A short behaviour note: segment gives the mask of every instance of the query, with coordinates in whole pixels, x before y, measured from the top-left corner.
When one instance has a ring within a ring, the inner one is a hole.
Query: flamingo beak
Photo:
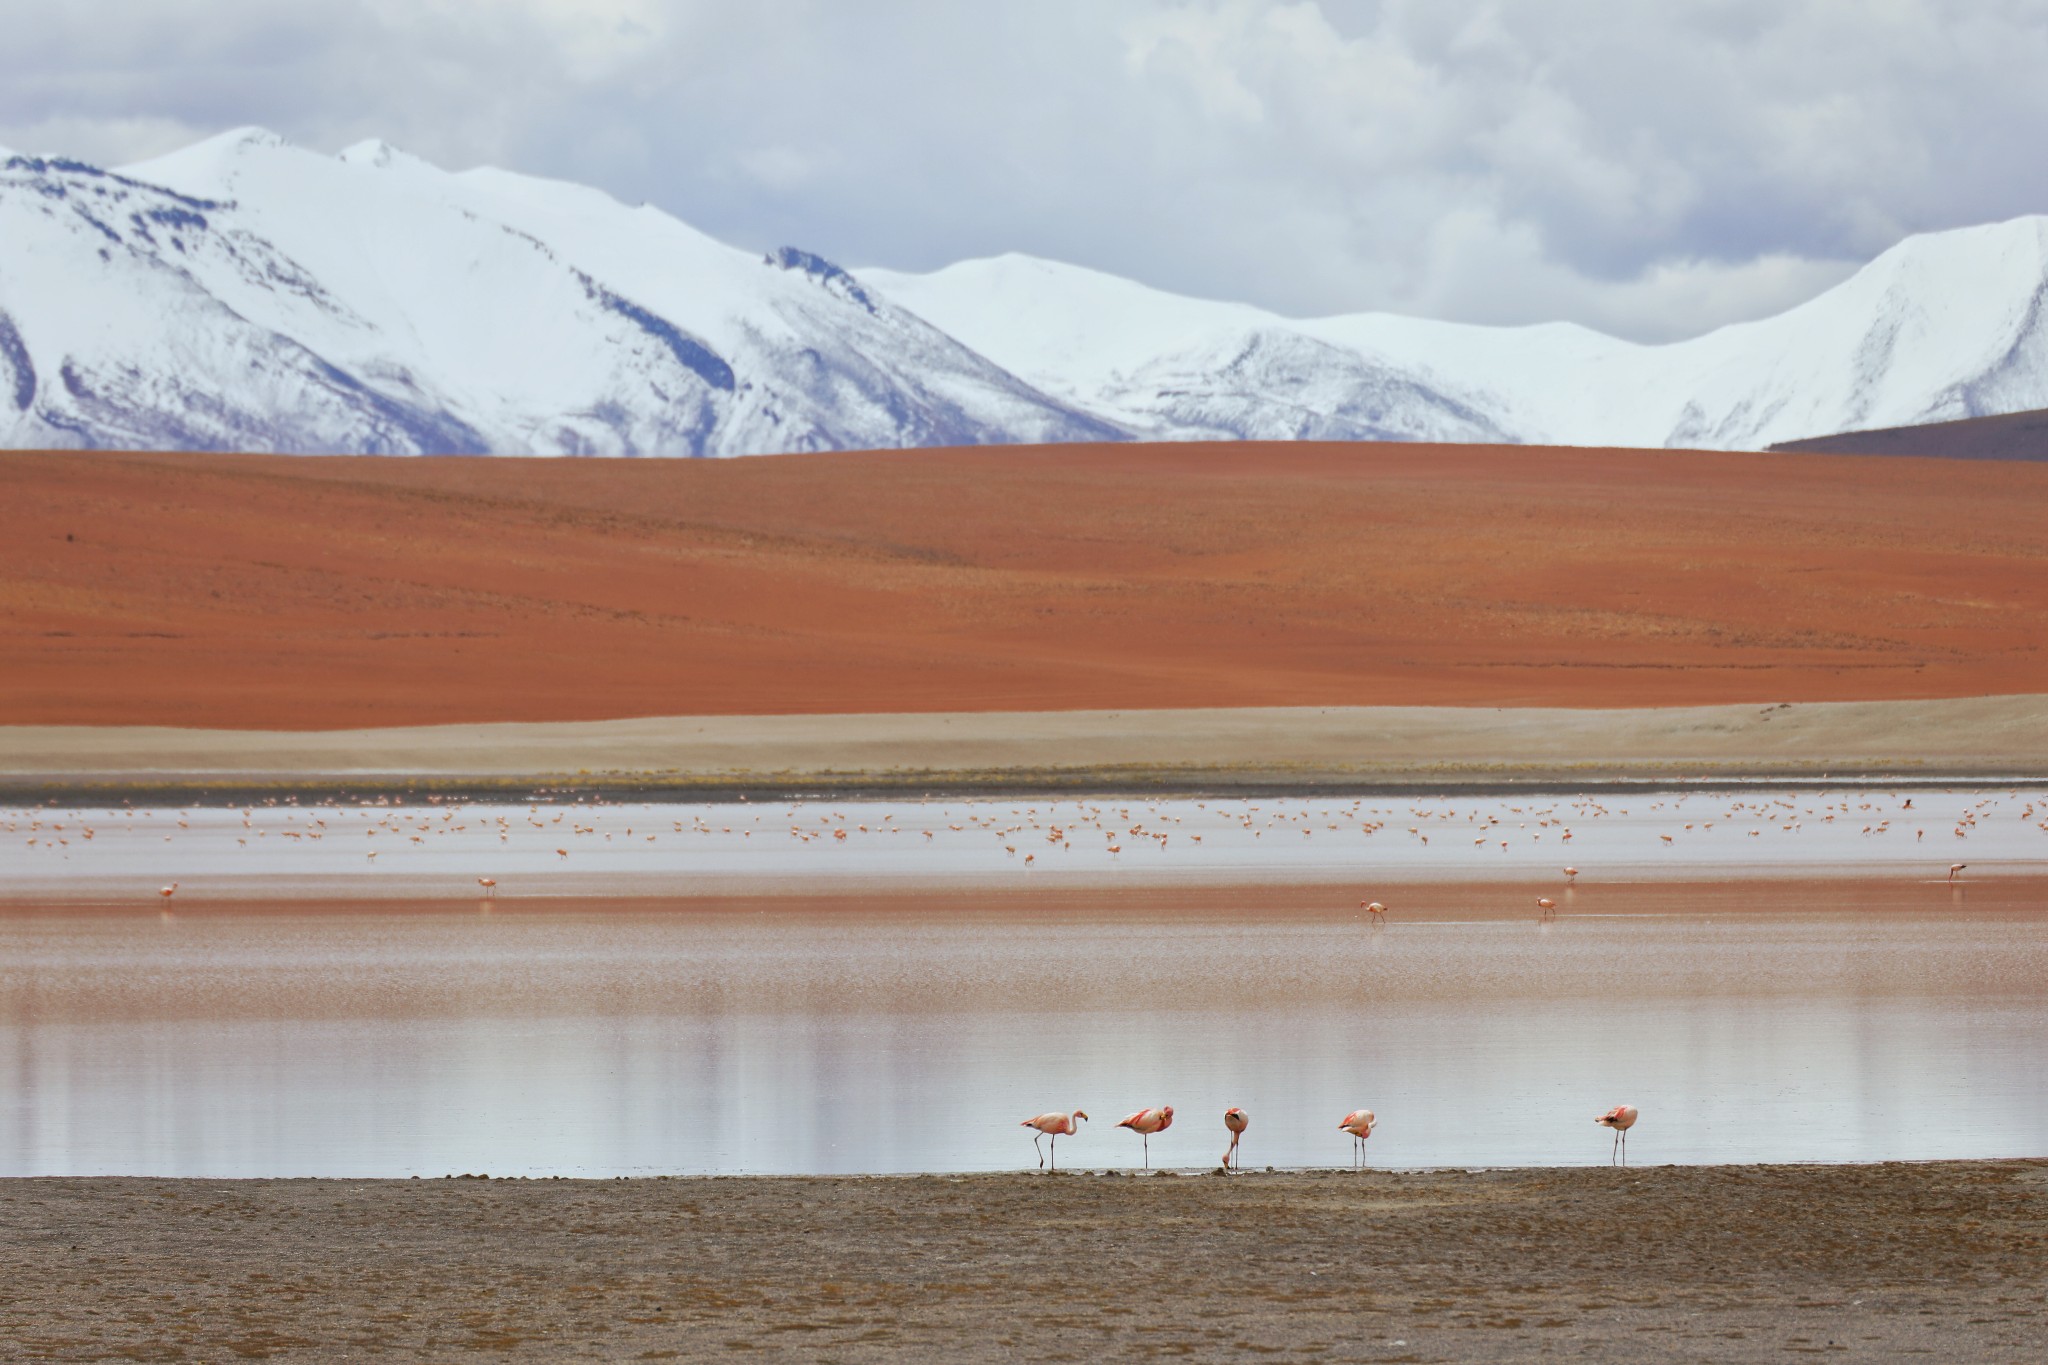
[[[1090,1116],[1083,1111],[1076,1110],[1074,1114],[1075,1118],[1082,1120],[1087,1120]]]

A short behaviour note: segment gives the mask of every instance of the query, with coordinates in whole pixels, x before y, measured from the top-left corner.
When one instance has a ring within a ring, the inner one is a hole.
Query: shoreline
[[[2036,861],[1972,865],[1968,882],[1948,885],[1937,868],[1828,864],[1749,869],[1702,865],[1602,868],[1601,880],[1582,880],[1564,888],[1549,870],[1518,866],[1487,875],[1464,867],[1432,877],[1405,868],[1397,876],[1374,876],[1354,870],[1253,880],[1195,874],[1103,877],[1081,874],[1027,880],[991,877],[861,877],[677,879],[612,873],[524,880],[522,889],[482,897],[469,876],[408,877],[402,885],[374,887],[352,878],[241,878],[182,884],[175,902],[166,904],[149,877],[71,885],[58,880],[0,890],[0,917],[53,913],[195,918],[211,915],[477,914],[480,908],[496,916],[580,914],[601,903],[604,914],[890,914],[951,917],[1001,911],[1086,915],[1325,914],[1354,907],[1361,889],[1397,907],[1389,923],[1531,919],[1524,901],[1538,892],[1567,893],[1555,914],[1560,920],[1639,910],[1595,910],[1592,899],[1647,889],[1696,888],[1716,900],[1715,913],[1752,914],[1740,901],[1778,889],[1852,888],[1872,898],[1849,914],[1916,913],[1952,908],[1958,894],[2035,914],[2048,907],[2048,864]]]
[[[1242,894],[1247,901],[1411,888],[1524,885],[1562,890],[1583,869],[1580,885],[1858,881],[1917,886],[1930,883],[2026,881],[2048,871],[2048,796],[2033,787],[1874,789],[1834,783],[1818,793],[1759,784],[1728,791],[1380,798],[1169,799],[1138,797],[666,804],[415,801],[302,802],[274,798],[240,807],[0,807],[0,876],[7,900],[120,901],[170,888],[185,900],[443,900],[573,898],[618,902],[801,897],[910,899],[985,894],[1168,898]]]
[[[372,800],[380,797],[719,801],[1108,795],[1210,797],[1558,794],[1581,791],[1721,791],[1772,783],[1788,788],[2048,785],[2048,694],[1909,702],[1840,702],[1632,709],[1373,707],[653,717],[629,720],[320,731],[192,730],[163,727],[0,726],[0,801],[85,803],[154,800],[224,806],[283,797]]]
[[[1295,1349],[1346,1359],[1441,1361],[1596,1359],[1766,1360],[1811,1350],[1873,1360],[1926,1351],[1948,1359],[2029,1360],[2048,1348],[2048,1296],[2039,1254],[2048,1217],[2048,1160],[1842,1165],[1256,1173],[1240,1178],[1004,1174],[967,1176],[227,1181],[51,1178],[0,1181],[0,1331],[29,1357],[411,1354],[485,1350],[500,1358],[1013,1359],[1019,1354],[1260,1354]]]

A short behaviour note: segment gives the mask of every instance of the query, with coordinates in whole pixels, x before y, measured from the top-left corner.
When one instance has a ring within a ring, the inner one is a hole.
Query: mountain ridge
[[[0,152],[0,446],[583,455],[723,455],[811,450],[1152,439],[1421,441],[1753,449],[1860,428],[1893,427],[2048,407],[2048,217],[1908,237],[1834,288],[1785,312],[1669,344],[1639,345],[1566,322],[1499,329],[1374,312],[1293,319],[1247,304],[1189,298],[1092,269],[1011,253],[923,273],[847,269],[797,246],[747,252],[648,205],[629,205],[596,188],[485,167],[451,173],[374,138],[327,157],[257,128],[236,128],[162,157],[107,171],[73,159]]]
[[[1281,333],[1336,345],[1477,414],[1522,442],[1599,446],[1695,446],[1746,450],[1869,424],[1902,425],[2048,405],[2048,217],[2032,216],[1907,238],[1836,287],[1773,317],[1732,324],[1677,343],[1633,343],[1567,322],[1500,328],[1373,312],[1293,319],[1241,304],[1212,303],[1152,289],[1099,272],[1015,254],[958,263],[923,275],[864,269],[862,277],[1024,378],[1102,415],[1144,427],[1184,419],[1171,408],[1131,401],[1147,379],[1254,336]],[[1111,296],[1124,311],[1125,336],[1152,336],[1168,318],[1189,335],[1177,351],[1154,350],[1133,365],[1113,337],[1087,351],[1081,321]]]
[[[360,144],[339,158],[308,153],[258,129],[236,131],[115,173],[71,161],[14,157],[0,164],[0,311],[22,357],[1,380],[0,444],[389,453],[702,454],[1027,440],[1114,439],[1123,433],[1049,400],[892,303],[853,300],[651,210],[631,209],[598,192],[491,171],[452,175],[378,144]]]

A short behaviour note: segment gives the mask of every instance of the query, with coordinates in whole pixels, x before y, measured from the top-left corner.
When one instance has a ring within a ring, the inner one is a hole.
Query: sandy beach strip
[[[157,793],[185,801],[273,790],[370,792],[411,789],[510,795],[544,787],[672,797],[966,793],[1471,790],[1775,779],[1962,782],[2048,779],[2048,694],[1938,700],[1615,709],[1425,707],[1235,708],[1173,710],[675,717],[583,722],[478,724],[319,731],[216,730],[118,726],[0,726],[0,794],[16,800],[102,800]]]
[[[1324,1360],[1501,1361],[1556,1358],[1751,1361],[1798,1355],[2024,1361],[2048,1354],[2048,1161],[1840,1166],[1658,1167],[1354,1174],[1342,1171],[1115,1177],[1085,1171],[954,1177],[344,1181],[52,1179],[0,1181],[0,1334],[17,1360],[431,1358],[931,1360],[1304,1354]]]

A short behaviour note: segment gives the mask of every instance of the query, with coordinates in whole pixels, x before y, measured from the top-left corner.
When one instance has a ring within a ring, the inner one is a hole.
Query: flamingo
[[[1340,1122],[1340,1130],[1348,1132],[1354,1139],[1354,1167],[1363,1163],[1364,1143],[1376,1126],[1376,1117],[1370,1109],[1361,1109],[1347,1114]]]
[[[1145,1168],[1149,1171],[1149,1136],[1170,1127],[1174,1113],[1172,1105],[1142,1109],[1124,1118],[1116,1126],[1138,1131],[1144,1140]]]
[[[479,877],[475,880],[482,890],[485,897],[491,897],[495,895],[496,879],[489,877]]]
[[[1544,917],[1548,917],[1555,912],[1556,904],[1554,899],[1547,897],[1539,897],[1536,902],[1537,906]]]
[[[1965,863],[1955,863],[1950,865],[1948,873],[1948,881],[1951,885],[1955,882],[1957,875],[1969,865]]]
[[[159,888],[158,895],[167,901],[175,895],[180,884],[175,881]]]
[[[1232,1134],[1228,1148],[1222,1159],[1223,1166],[1227,1169],[1235,1169],[1235,1158],[1242,1135],[1248,1125],[1248,1117],[1243,1109],[1233,1106],[1225,1111],[1223,1118],[1225,1126]]]
[[[1574,866],[1567,866],[1562,869],[1564,874],[1569,882],[1574,882],[1580,870]]]
[[[1622,1163],[1626,1164],[1626,1133],[1638,1120],[1638,1110],[1634,1105],[1621,1104],[1594,1119],[1597,1124],[1607,1127],[1615,1132],[1614,1150],[1619,1152]],[[1614,1159],[1614,1152],[1611,1152],[1611,1165]]]
[[[1090,1118],[1085,1112],[1077,1110],[1070,1113],[1054,1111],[1042,1114],[1023,1121],[1021,1125],[1034,1128],[1034,1147],[1039,1148],[1041,1137],[1049,1135],[1052,1139],[1051,1148],[1052,1169],[1056,1169],[1056,1142],[1058,1136],[1076,1134],[1078,1130],[1079,1121]],[[1047,1167],[1047,1155],[1044,1149],[1040,1149],[1039,1163],[1041,1168]]]
[[[1378,925],[1384,925],[1385,921],[1386,908],[1384,904],[1376,901],[1369,902],[1361,901],[1360,906],[1367,911],[1373,922]]]

